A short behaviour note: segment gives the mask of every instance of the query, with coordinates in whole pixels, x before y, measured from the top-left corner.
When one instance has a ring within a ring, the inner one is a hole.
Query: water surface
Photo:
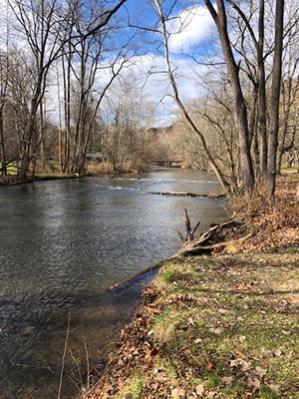
[[[112,294],[107,293],[107,287],[126,280],[150,266],[174,253],[181,246],[175,230],[183,228],[182,216],[184,208],[188,208],[191,217],[194,221],[201,220],[201,230],[206,229],[209,224],[218,222],[226,217],[223,200],[216,199],[156,196],[149,193],[155,191],[184,191],[200,193],[220,192],[219,186],[209,174],[173,169],[151,173],[137,178],[127,177],[112,178],[102,177],[42,182],[30,185],[0,188],[0,399],[53,399],[57,397],[62,358],[68,322],[70,326],[62,397],[69,398],[86,382],[86,369],[100,363],[105,357],[110,343],[138,305],[140,290],[145,281],[141,280]]]

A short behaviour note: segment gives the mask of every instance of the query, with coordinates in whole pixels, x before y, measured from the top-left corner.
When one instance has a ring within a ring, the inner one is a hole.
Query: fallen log
[[[182,247],[180,251],[176,254],[178,255],[185,256],[199,254],[211,253],[215,250],[220,249],[224,249],[229,246],[235,245],[235,246],[245,241],[252,236],[252,233],[250,233],[246,235],[237,239],[221,242],[214,244],[203,246],[205,245],[199,246],[195,246],[190,248],[186,247]]]
[[[227,196],[224,194],[218,194],[212,193],[208,194],[204,194],[189,192],[179,192],[171,191],[163,192],[159,192],[153,191],[155,192],[148,192],[153,195],[171,196],[190,197],[196,198],[194,197],[203,198],[209,198],[213,199],[224,198]]]
[[[236,239],[225,241],[219,241],[222,232],[226,229],[230,229],[235,227],[242,226],[244,222],[236,220],[234,214],[230,220],[212,226],[205,232],[201,234],[199,238],[195,239],[195,233],[198,228],[200,224],[199,221],[192,230],[192,228],[189,216],[187,211],[185,208],[185,219],[184,217],[186,232],[185,238],[181,231],[177,231],[180,237],[184,243],[179,252],[175,255],[184,255],[204,253],[209,253],[217,249],[224,248],[230,245],[235,245],[240,243],[244,241],[251,236],[251,233]]]

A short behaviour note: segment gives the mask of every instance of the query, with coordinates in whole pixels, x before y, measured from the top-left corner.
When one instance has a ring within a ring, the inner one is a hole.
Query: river
[[[176,230],[184,228],[182,218],[184,208],[188,208],[192,221],[201,221],[201,230],[226,218],[225,201],[221,199],[195,198],[153,195],[153,191],[185,191],[205,194],[221,192],[218,184],[208,173],[173,169],[152,172],[138,177],[94,177],[71,180],[46,181],[26,185],[0,188],[0,399],[56,399],[67,332],[68,336],[61,398],[71,398],[86,382],[86,369],[103,364],[110,344],[138,306],[140,299],[140,290],[150,276],[125,286],[111,294],[107,290],[110,286],[128,279],[150,266],[174,254],[180,245]]]

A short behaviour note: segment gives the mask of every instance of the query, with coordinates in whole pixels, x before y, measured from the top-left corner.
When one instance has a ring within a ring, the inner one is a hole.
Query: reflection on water
[[[127,287],[116,294],[107,294],[106,289],[115,283],[126,280],[156,262],[173,254],[180,244],[175,231],[182,226],[183,209],[188,208],[192,219],[201,220],[202,229],[226,217],[223,200],[217,200],[155,196],[148,193],[155,191],[186,191],[200,193],[219,192],[219,186],[208,174],[179,170],[169,170],[145,175],[140,178],[92,178],[77,180],[42,182],[32,185],[4,188],[0,189],[0,271],[1,275],[0,292],[0,399],[27,399],[56,398],[68,317],[70,313],[70,330],[69,347],[63,388],[64,398],[70,397],[76,391],[81,375],[85,383],[87,358],[91,365],[98,364],[107,352],[107,347],[123,323],[127,321],[138,304],[140,288],[143,282]]]

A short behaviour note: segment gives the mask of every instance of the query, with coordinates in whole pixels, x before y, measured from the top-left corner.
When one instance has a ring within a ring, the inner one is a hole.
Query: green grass
[[[9,176],[13,176],[17,175],[17,166],[15,164],[11,163],[9,164],[8,164],[6,168],[7,172],[7,173]],[[1,164],[0,162],[0,166],[1,168]]]
[[[140,399],[142,394],[143,386],[144,382],[143,380],[143,376],[141,371],[137,371],[134,375],[132,375],[126,385],[122,388],[117,397],[117,399]]]
[[[285,249],[284,253],[276,254],[218,256],[213,258],[203,257],[171,261],[162,268],[155,284],[160,294],[154,305],[160,311],[153,318],[151,325],[151,336],[155,343],[160,348],[159,361],[167,370],[166,375],[171,385],[183,387],[188,398],[195,390],[198,383],[204,387],[205,397],[226,398],[295,399],[299,399],[299,332],[298,323],[299,283],[299,262],[298,251]],[[132,397],[142,398],[140,379],[136,377],[129,387],[139,393]],[[152,381],[152,373],[149,368],[143,377],[149,385]],[[165,387],[165,398],[172,397],[169,392]]]
[[[275,253],[220,255],[173,259],[164,263],[152,287],[149,288],[149,297],[138,323],[133,323],[131,332],[124,336],[123,344],[120,348],[111,373],[116,367],[116,393],[110,398],[125,399],[179,399],[183,398],[244,399],[299,399],[299,331],[298,316],[299,294],[299,249],[285,247],[284,251]],[[119,356],[125,363],[128,356],[130,366],[118,367]]]

